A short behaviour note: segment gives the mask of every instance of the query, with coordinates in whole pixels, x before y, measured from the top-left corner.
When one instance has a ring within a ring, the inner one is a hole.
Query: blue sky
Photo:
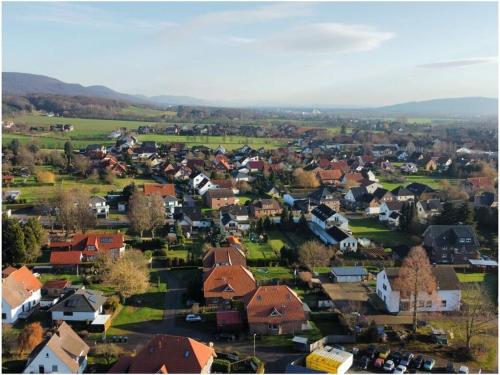
[[[444,97],[477,96],[497,97],[498,87],[497,59],[498,39],[497,4],[472,2],[414,3],[269,3],[209,3],[57,2],[3,2],[3,71],[14,71],[48,75],[65,81],[90,85],[101,84],[122,92],[147,95],[184,95],[236,104],[304,105],[323,106],[346,105],[373,106]]]

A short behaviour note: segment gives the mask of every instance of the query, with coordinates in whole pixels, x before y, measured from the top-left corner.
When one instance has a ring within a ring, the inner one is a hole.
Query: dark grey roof
[[[379,199],[383,198],[389,191],[387,189],[383,188],[377,188],[372,194],[374,198]]]
[[[339,276],[366,276],[367,272],[366,268],[362,267],[358,267],[352,266],[354,267],[333,267],[331,271],[334,275]]]
[[[430,211],[434,210],[441,211],[442,209],[442,204],[440,200],[438,199],[429,199],[431,200],[424,201],[420,201],[421,204],[423,209],[426,211]]]
[[[456,246],[460,245],[465,246],[480,246],[478,239],[473,228],[467,225],[430,225],[424,232],[424,244],[433,247],[433,246],[444,247],[452,245]],[[459,238],[471,238],[473,242],[467,243],[460,243]]]
[[[430,193],[435,192],[435,190],[428,186],[420,183],[415,182],[406,186],[406,189],[412,192],[414,195],[419,196],[423,193]]]
[[[413,196],[414,194],[413,192],[401,186],[399,186],[397,187],[391,191],[392,194],[396,196]]]
[[[202,213],[201,208],[197,207],[181,207],[180,209],[183,215],[187,216],[188,217],[193,221],[198,221],[202,220]]]
[[[351,236],[349,234],[338,227],[336,226],[331,226],[327,231],[328,234],[334,239],[338,242],[339,242]]]
[[[320,188],[312,192],[309,196],[312,202],[316,202],[318,204],[322,201],[327,200],[334,199],[338,198],[338,193],[327,187],[320,187]]]
[[[224,215],[223,213],[221,220],[221,224],[224,226],[228,224],[228,223],[232,221],[232,219],[230,215],[226,213]]]
[[[235,204],[227,206],[221,208],[220,210],[221,214],[228,214],[234,216],[245,216],[249,214],[248,207],[243,205],[240,205]]]
[[[324,204],[321,204],[312,210],[312,214],[319,218],[321,221],[325,221],[336,213],[334,210]]]
[[[436,281],[439,290],[457,290],[461,289],[461,285],[459,281],[455,271],[453,267],[449,266],[432,266],[432,272]],[[399,273],[399,268],[389,268],[385,269],[387,276],[389,280],[397,278]],[[394,285],[391,284],[393,288],[394,290]]]
[[[367,194],[368,193],[366,187],[353,187],[352,189],[351,187],[351,192],[355,199],[356,200],[365,194]]]
[[[87,312],[94,312],[99,310],[101,306],[106,302],[106,298],[101,291],[98,291],[86,289],[79,289],[74,292],[52,307],[49,311],[56,311]]]

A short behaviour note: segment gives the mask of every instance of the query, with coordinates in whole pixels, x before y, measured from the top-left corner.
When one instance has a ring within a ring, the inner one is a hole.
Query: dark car
[[[376,355],[377,351],[375,346],[373,345],[369,345],[366,351],[366,355],[367,355],[369,359],[374,359]]]
[[[456,372],[454,367],[454,363],[452,361],[448,361],[446,368],[446,373],[450,374],[454,374]]]
[[[357,368],[361,370],[367,370],[370,362],[370,360],[368,356],[365,355],[363,356],[357,360],[356,365]]]
[[[414,357],[415,356],[411,353],[410,353],[407,352],[402,355],[400,362],[401,365],[408,367],[411,365],[412,360]]]
[[[423,356],[421,355],[417,355],[413,360],[411,363],[410,367],[416,369],[420,369],[423,363]]]
[[[394,363],[396,367],[398,365],[400,361],[402,356],[400,352],[395,352],[390,355],[390,358]]]

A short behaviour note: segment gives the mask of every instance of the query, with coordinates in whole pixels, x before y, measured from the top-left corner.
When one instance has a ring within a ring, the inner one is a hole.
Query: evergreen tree
[[[23,229],[17,221],[9,219],[5,219],[3,223],[2,240],[2,250],[3,262],[4,264],[9,262],[16,263],[24,263],[26,258],[26,253],[25,238],[24,234]]]
[[[463,223],[464,224],[468,225],[475,226],[475,213],[471,206],[469,202],[464,202],[457,210],[457,215],[459,219],[458,221]]]
[[[73,158],[73,146],[71,142],[70,141],[66,141],[64,145],[64,152],[67,162],[67,166],[69,167]]]

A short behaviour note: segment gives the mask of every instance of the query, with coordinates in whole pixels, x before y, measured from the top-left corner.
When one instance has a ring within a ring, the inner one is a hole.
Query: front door
[[[40,365],[39,368],[39,373],[42,374],[44,373],[44,365]]]

